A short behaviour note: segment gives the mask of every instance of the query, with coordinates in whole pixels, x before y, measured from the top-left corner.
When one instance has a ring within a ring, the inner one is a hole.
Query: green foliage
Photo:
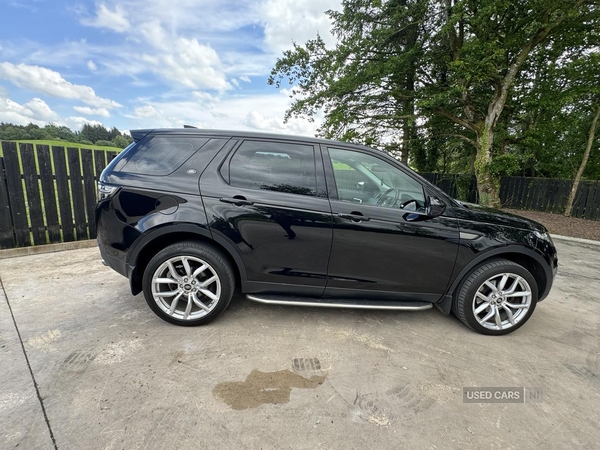
[[[127,147],[132,141],[131,136],[123,134],[114,126],[110,131],[101,125],[84,125],[80,132],[74,132],[67,127],[50,124],[43,127],[33,124],[29,124],[24,126],[7,123],[0,123],[0,140],[49,140],[64,141],[92,145],[122,148]]]
[[[303,46],[295,44],[293,50],[284,52],[272,72],[269,83],[279,87],[292,86],[292,96],[297,97],[286,115],[286,120],[292,117],[301,116],[311,118],[321,109],[325,112],[325,120],[319,131],[320,136],[373,145],[380,148],[402,149],[404,159],[409,154],[411,145],[416,138],[415,105],[417,64],[422,52],[418,23],[423,21],[427,11],[427,2],[390,0],[386,2],[375,2],[368,0],[346,0],[341,12],[331,11],[327,12],[334,23],[334,32],[339,41],[336,49],[327,49],[320,35]],[[398,26],[404,27],[400,33]]]
[[[113,142],[112,141],[104,140],[99,140],[95,142],[96,145],[103,146],[113,146]]]
[[[129,136],[129,140],[127,137],[120,135],[115,136],[112,141],[112,146],[120,148],[124,148],[128,146],[131,142],[131,138]]]
[[[520,156],[512,153],[504,153],[496,156],[489,165],[489,172],[497,177],[506,176],[513,176],[518,174],[521,168],[521,160]]]
[[[522,2],[511,0],[343,0],[340,11],[327,11],[338,43],[329,48],[320,36],[283,53],[273,69],[268,83],[290,89],[293,102],[285,117],[313,117],[322,112],[324,119],[319,135],[371,145],[395,153],[410,154],[410,164],[419,170],[477,173],[482,183],[487,183],[492,201],[499,175],[521,175],[570,177],[578,167],[600,87],[600,6],[596,0],[530,0]],[[600,155],[593,151],[586,172],[587,177],[600,177]]]

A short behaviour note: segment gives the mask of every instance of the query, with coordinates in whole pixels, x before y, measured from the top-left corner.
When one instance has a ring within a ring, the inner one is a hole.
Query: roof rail
[[[198,127],[190,125],[185,125],[182,127],[187,128],[197,129]]]

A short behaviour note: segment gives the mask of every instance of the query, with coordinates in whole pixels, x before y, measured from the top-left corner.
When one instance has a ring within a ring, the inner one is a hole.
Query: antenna
[[[186,128],[197,129],[198,127],[190,125],[185,125],[182,127]]]

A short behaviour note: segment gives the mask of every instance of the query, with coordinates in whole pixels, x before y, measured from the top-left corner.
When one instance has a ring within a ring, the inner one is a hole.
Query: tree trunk
[[[475,174],[477,179],[477,183],[479,196],[479,201],[482,205],[496,208],[500,207],[499,188],[500,182],[499,178],[491,173],[489,165],[492,160],[492,148],[494,136],[494,128],[487,123],[478,137],[478,145],[475,166]]]
[[[477,153],[476,149],[474,148],[472,148],[471,154],[469,157],[469,175],[473,176],[474,174],[475,176],[475,164]]]
[[[408,166],[409,155],[411,154],[411,149],[413,145],[416,132],[416,128],[414,119],[415,107],[414,99],[408,99],[404,101],[403,112],[406,117],[404,120],[402,128],[402,145],[401,162]],[[414,83],[413,88],[414,90]]]
[[[406,165],[408,165],[409,156],[413,147],[416,134],[415,109],[415,97],[414,99],[416,64],[415,57],[411,57],[409,61],[404,85],[408,98],[404,99],[403,104],[403,113],[405,117],[403,126],[402,162]],[[416,22],[409,26],[407,33],[407,37],[406,48],[411,49],[415,47],[419,33],[419,29]]]
[[[409,148],[410,136],[410,130],[409,119],[405,119],[402,128],[402,139],[401,152],[401,156],[400,160],[404,165],[408,165]]]
[[[590,128],[586,148],[579,168],[576,174],[570,194],[567,203],[564,214],[566,216],[571,216],[573,205],[578,188],[587,163],[590,155],[594,140],[597,123],[600,116],[600,106],[598,106]]]

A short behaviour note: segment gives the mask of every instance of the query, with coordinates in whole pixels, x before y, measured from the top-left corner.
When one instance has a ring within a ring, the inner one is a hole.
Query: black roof
[[[282,139],[325,144],[336,143],[340,145],[351,145],[355,146],[358,144],[350,144],[346,142],[337,141],[305,136],[260,132],[233,130],[201,129],[184,127],[186,128],[166,128],[148,129],[130,130],[131,135],[136,141],[149,134],[165,134],[188,135],[204,135],[214,137],[232,138],[230,137],[241,138],[247,137],[252,138]],[[366,147],[359,145],[357,146],[366,148]]]

